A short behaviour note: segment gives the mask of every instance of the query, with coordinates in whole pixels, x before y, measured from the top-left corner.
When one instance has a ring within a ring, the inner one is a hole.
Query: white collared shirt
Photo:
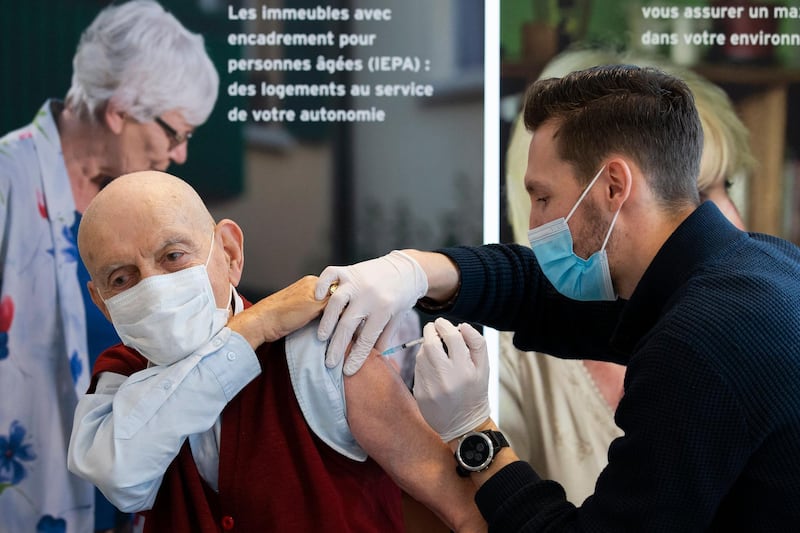
[[[167,468],[177,455],[187,437],[200,475],[216,490],[218,477],[220,430],[220,414],[229,401],[262,371],[256,354],[242,336],[225,327],[203,349],[169,366],[154,366],[128,376],[108,372],[101,374],[95,393],[84,395],[78,402],[68,456],[68,466],[71,471],[90,480],[120,509],[127,512],[146,510],[152,507]],[[308,341],[316,338],[316,326],[311,324],[286,338],[287,351],[294,390],[309,425],[321,439],[338,451],[356,460],[364,460],[366,455],[352,438],[345,417],[343,383],[341,368],[328,370],[324,363],[325,343]],[[234,313],[242,310],[242,300],[235,294]]]

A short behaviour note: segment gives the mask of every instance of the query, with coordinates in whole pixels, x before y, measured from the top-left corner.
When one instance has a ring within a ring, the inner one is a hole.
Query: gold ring
[[[329,293],[329,295],[333,295],[336,291],[338,287],[338,282],[335,282],[331,284],[328,291]]]

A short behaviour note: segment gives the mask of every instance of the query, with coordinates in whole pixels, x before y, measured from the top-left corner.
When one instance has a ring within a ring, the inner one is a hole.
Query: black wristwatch
[[[459,476],[467,477],[473,472],[478,472],[487,469],[500,449],[509,446],[508,442],[500,431],[486,430],[481,432],[470,432],[464,435],[459,439],[455,455],[457,465],[456,470]]]

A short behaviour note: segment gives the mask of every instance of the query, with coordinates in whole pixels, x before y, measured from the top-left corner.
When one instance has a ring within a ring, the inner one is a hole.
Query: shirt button
[[[234,361],[236,358],[236,353],[234,352],[228,352],[226,356],[229,361]]]
[[[164,380],[161,384],[161,388],[166,391],[170,389],[172,384],[170,380]]]
[[[217,337],[213,341],[213,345],[219,347],[222,343],[222,339],[221,339]]]
[[[222,518],[221,523],[223,530],[228,531],[233,530],[235,524],[234,523],[234,518],[231,516],[227,515]]]

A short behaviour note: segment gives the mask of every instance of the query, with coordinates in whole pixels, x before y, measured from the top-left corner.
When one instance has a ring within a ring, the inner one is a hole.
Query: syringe
[[[420,338],[406,342],[396,346],[387,349],[382,352],[381,355],[390,355],[396,351],[401,350],[421,344],[424,340],[424,337],[420,337]]]

